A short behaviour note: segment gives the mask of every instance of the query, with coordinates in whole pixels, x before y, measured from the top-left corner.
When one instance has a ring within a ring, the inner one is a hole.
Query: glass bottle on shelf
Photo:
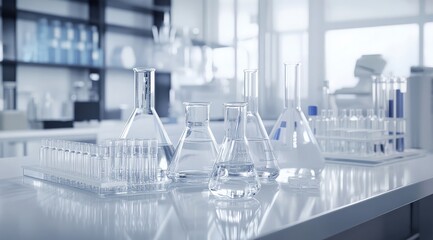
[[[225,134],[216,163],[213,168],[208,186],[211,193],[221,198],[228,199],[235,199],[250,198],[260,190],[261,185],[254,166],[249,147],[245,134],[246,126],[246,103],[225,103],[225,123],[224,121]]]
[[[95,26],[91,26],[90,29],[90,45],[89,45],[91,49],[91,62],[93,66],[100,66],[101,64],[101,53],[99,47],[99,35],[98,28]]]
[[[46,18],[42,18],[38,20],[37,27],[37,45],[38,43],[37,50],[37,60],[38,62],[42,62],[44,63],[49,61],[49,42],[50,38],[48,21]]]
[[[49,51],[49,62],[52,63],[62,63],[61,41],[61,27],[62,29],[61,23],[59,20],[55,20],[52,22],[51,31]]]
[[[284,109],[282,113],[279,117],[270,134],[271,142],[278,159],[281,170],[277,181],[287,183],[290,187],[299,188],[318,188],[320,184],[320,176],[321,172],[324,167],[324,159],[321,154],[316,140],[308,124],[308,122],[301,108],[300,95],[300,63],[296,64],[285,64],[285,96]]]
[[[256,171],[261,181],[273,181],[279,176],[279,169],[276,158],[274,153],[267,133],[262,120],[258,112],[258,78],[257,69],[252,70],[244,70],[244,101],[248,103],[247,108],[246,136],[250,147],[250,153],[253,160]]]
[[[125,126],[121,136],[122,139],[138,138],[154,138],[158,140],[158,163],[160,171],[158,178],[166,178],[168,167],[171,162],[173,156],[174,150],[173,146],[168,136],[154,107],[155,97],[154,93],[155,69],[151,68],[140,68],[133,68],[134,74],[134,109]]]
[[[175,182],[202,183],[207,183],[209,179],[212,169],[218,154],[217,144],[209,125],[209,102],[185,102],[186,127],[182,134],[173,157],[173,160],[169,167],[169,175]]]
[[[82,65],[89,65],[91,60],[90,58],[89,47],[89,40],[88,31],[86,25],[82,24],[78,24],[77,27],[77,32],[78,36],[77,43],[77,47],[76,45],[78,56],[78,63]]]
[[[76,58],[75,53],[76,53],[75,49],[76,41],[75,42],[76,36],[76,32],[74,27],[72,23],[70,22],[66,22],[62,32],[62,43],[61,47],[62,55],[61,53],[63,63],[72,64],[76,64]]]

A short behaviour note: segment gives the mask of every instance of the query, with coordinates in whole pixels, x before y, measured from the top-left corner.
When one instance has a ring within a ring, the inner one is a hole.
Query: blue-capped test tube
[[[404,141],[404,135],[406,131],[406,123],[404,117],[404,96],[407,90],[407,79],[404,77],[400,77],[397,79],[396,100],[396,145],[395,147],[397,152],[404,152],[405,148]]]
[[[393,76],[390,76],[387,82],[387,93],[388,91],[387,98],[387,111],[386,111],[389,123],[389,132],[390,140],[388,141],[389,147],[388,149],[390,153],[394,152],[396,144],[395,145],[396,135],[396,101],[397,95],[396,97],[398,83],[397,82],[397,77]]]

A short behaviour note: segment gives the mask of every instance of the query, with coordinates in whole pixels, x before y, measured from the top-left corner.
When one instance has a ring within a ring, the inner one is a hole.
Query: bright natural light
[[[325,20],[330,22],[345,21],[367,19],[378,19],[398,17],[405,17],[418,15],[419,9],[419,2],[414,0],[379,0],[381,1],[373,0],[324,0],[325,14]]]
[[[433,22],[431,22],[424,25],[424,65],[426,66],[433,67]]]
[[[354,76],[354,68],[357,59],[366,54],[381,54],[387,62],[384,73],[391,72],[398,75],[409,75],[411,66],[418,64],[419,52],[419,42],[418,44],[419,35],[418,24],[410,24],[406,25],[399,25],[363,28],[327,31],[325,38],[325,61],[326,79],[329,80],[331,92],[344,87],[352,87],[356,85],[358,81]]]

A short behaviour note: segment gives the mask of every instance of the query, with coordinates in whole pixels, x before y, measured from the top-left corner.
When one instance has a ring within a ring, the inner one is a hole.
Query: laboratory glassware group
[[[343,109],[339,112],[335,109],[322,109],[319,116],[317,106],[309,106],[308,113],[310,126],[319,142],[322,152],[328,155],[356,155],[373,157],[390,156],[397,155],[405,151],[406,121],[404,117],[404,101],[407,85],[407,80],[403,77],[381,75],[373,77],[373,108],[369,109]]]
[[[39,178],[90,190],[102,195],[117,194],[131,194],[144,192],[165,190],[170,185],[177,186],[185,184],[207,184],[211,193],[220,198],[231,199],[250,198],[259,191],[262,183],[283,182],[293,188],[318,188],[320,184],[320,175],[324,165],[324,160],[314,134],[318,136],[325,151],[364,151],[371,154],[386,151],[389,141],[346,141],[338,138],[321,138],[331,132],[353,136],[375,136],[390,130],[373,127],[371,130],[359,129],[360,124],[379,126],[381,117],[374,118],[371,110],[368,111],[369,121],[362,116],[362,112],[351,110],[349,115],[345,114],[337,119],[333,111],[323,110],[321,120],[310,118],[318,113],[315,107],[309,109],[310,119],[305,116],[301,108],[300,93],[301,64],[285,64],[285,88],[284,108],[268,137],[258,110],[258,83],[257,70],[244,70],[244,102],[224,103],[224,122],[225,136],[219,148],[209,126],[210,102],[185,102],[185,128],[175,150],[154,108],[154,93],[155,69],[134,68],[134,110],[127,122],[119,139],[108,139],[104,145],[93,145],[55,140],[45,141],[41,148],[41,166],[37,168],[26,168],[25,175],[35,176],[34,172],[39,172]],[[360,132],[353,134],[347,129],[327,128],[329,123],[344,122],[346,127]],[[378,106],[378,111],[383,115],[385,110]],[[309,127],[309,120],[313,127]]]

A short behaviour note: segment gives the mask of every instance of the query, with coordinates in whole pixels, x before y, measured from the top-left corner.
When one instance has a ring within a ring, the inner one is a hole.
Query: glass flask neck
[[[258,73],[256,69],[246,69],[248,70],[244,70],[244,101],[249,104],[247,106],[247,110],[248,112],[257,113],[258,111]]]
[[[294,106],[292,106],[299,110],[301,109],[300,88],[300,79],[301,75],[300,70],[301,66],[300,62],[295,64],[284,64],[285,68],[285,106],[283,107],[287,108],[291,107],[290,102],[290,97],[293,96],[294,102]],[[290,91],[294,91],[291,94]],[[292,86],[293,90],[290,89]]]
[[[154,109],[154,100],[155,98],[154,93],[155,85],[154,87],[155,75],[155,69],[151,68],[134,68],[134,89],[135,87],[134,96],[134,100],[135,108],[137,108],[149,111]]]
[[[185,107],[186,120],[186,124],[188,127],[197,126],[208,126],[209,124],[209,109],[210,103],[206,102],[186,102],[184,103]]]
[[[245,137],[246,121],[247,103],[241,103],[227,103],[224,105],[225,109],[225,138],[233,140],[246,138]]]

